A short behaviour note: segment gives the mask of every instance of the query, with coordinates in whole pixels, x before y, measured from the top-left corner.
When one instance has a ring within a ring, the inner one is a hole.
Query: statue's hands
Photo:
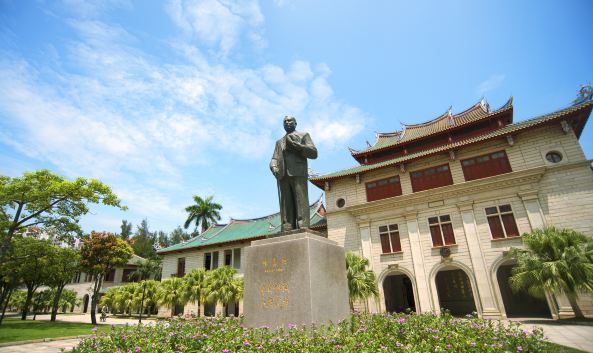
[[[298,151],[302,150],[303,148],[303,144],[300,143],[300,141],[299,137],[293,134],[288,134],[286,140],[288,145],[292,148]]]
[[[279,168],[277,166],[273,166],[272,168],[271,166],[271,170],[273,174],[277,179],[279,175]]]

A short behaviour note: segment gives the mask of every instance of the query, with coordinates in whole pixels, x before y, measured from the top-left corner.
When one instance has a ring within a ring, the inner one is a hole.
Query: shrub
[[[543,340],[543,332],[538,329],[531,332],[522,330],[516,323],[505,325],[497,321],[490,321],[472,317],[461,319],[447,315],[377,315],[361,314],[334,325],[307,328],[291,325],[287,328],[276,331],[265,328],[250,329],[243,326],[241,319],[218,318],[201,318],[189,320],[176,319],[145,325],[113,327],[111,331],[85,339],[72,351],[78,353],[101,352],[127,353],[146,352],[164,353],[214,352],[348,352],[431,352],[440,351],[463,352],[553,352],[551,345]]]

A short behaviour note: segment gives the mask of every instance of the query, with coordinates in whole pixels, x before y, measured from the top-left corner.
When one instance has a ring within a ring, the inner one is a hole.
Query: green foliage
[[[122,223],[120,227],[121,231],[120,235],[121,239],[127,241],[129,240],[132,233],[132,229],[133,225],[126,220],[122,220]]]
[[[37,320],[32,322],[31,320],[25,321],[7,319],[0,330],[0,343],[12,342],[30,340],[62,337],[82,335],[90,335],[96,333],[95,330],[99,332],[107,332],[111,329],[110,325],[104,325],[96,326],[88,324],[69,322],[54,322]]]
[[[546,292],[561,293],[566,294],[577,317],[584,317],[577,304],[576,297],[583,292],[593,293],[593,239],[581,233],[568,229],[559,229],[551,226],[543,229],[537,229],[522,236],[526,249],[512,248],[507,256],[511,258],[516,258],[517,264],[512,271],[512,275],[509,280],[510,285],[513,290],[525,290],[533,296],[544,297]]]
[[[212,303],[218,302],[225,306],[230,303],[237,301],[243,297],[243,278],[235,278],[237,271],[233,267],[225,266],[209,272],[206,279],[205,301]]]
[[[48,275],[46,280],[46,284],[51,287],[63,287],[72,279],[79,269],[80,254],[77,250],[55,246],[51,248],[52,251],[50,255],[51,261],[49,262]]]
[[[182,227],[178,226],[176,229],[171,232],[170,237],[170,245],[173,245],[181,243],[182,241],[186,241],[190,239],[191,235],[184,231]]]
[[[108,205],[124,209],[119,200],[109,187],[98,180],[94,179],[77,178],[72,182],[47,170],[40,170],[35,172],[24,173],[22,177],[12,178],[0,175],[0,259],[2,259],[9,250],[11,239],[15,233],[35,225],[54,229],[61,234],[67,234],[73,232],[81,234],[81,230],[78,224],[79,218],[89,212],[87,204],[91,203]]]
[[[124,265],[133,256],[133,250],[127,242],[110,233],[99,233],[93,231],[88,238],[84,239],[81,248],[81,258],[80,262],[82,270],[87,273],[93,275],[94,281],[92,288],[91,313],[91,320],[93,324],[97,324],[95,315],[98,296],[104,275],[111,271],[115,267]]]
[[[351,309],[352,311],[355,300],[364,300],[371,296],[377,297],[379,294],[378,288],[376,282],[376,277],[374,272],[365,268],[369,265],[368,259],[358,256],[349,251],[346,254],[346,258],[347,280],[349,292],[349,300]]]
[[[154,248],[156,241],[156,235],[150,232],[147,219],[143,219],[141,224],[137,226],[137,232],[131,240],[132,247],[135,254],[141,257],[146,258],[152,258],[156,257],[156,253]]]
[[[213,195],[203,199],[199,195],[194,195],[194,204],[185,208],[185,211],[188,212],[188,217],[183,227],[187,229],[194,221],[196,230],[201,223],[201,233],[206,231],[211,223],[215,222],[220,219],[220,215],[219,211],[223,208],[220,204],[213,202]]]
[[[173,314],[174,308],[178,305],[185,304],[187,298],[185,282],[182,278],[173,277],[162,281],[159,287],[157,295],[157,300],[159,305],[163,305],[171,309]]]
[[[456,319],[450,315],[354,315],[351,320],[346,320],[335,325],[318,326],[307,329],[295,325],[276,331],[266,328],[246,329],[240,320],[224,318],[184,320],[176,319],[147,326],[137,326],[115,327],[111,332],[84,339],[73,353],[108,352],[209,352],[322,352],[326,353],[341,352],[483,352],[556,352],[553,346],[544,341],[541,328],[531,332],[522,330],[516,322],[508,324],[476,318]]]
[[[184,276],[186,296],[188,301],[194,303],[198,302],[198,318],[200,315],[200,305],[205,302],[206,298],[207,290],[207,283],[209,279],[209,272],[203,268],[199,268],[191,271]]]

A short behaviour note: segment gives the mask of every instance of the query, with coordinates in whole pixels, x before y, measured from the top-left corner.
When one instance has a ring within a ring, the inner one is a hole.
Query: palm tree
[[[186,207],[185,210],[189,215],[183,227],[187,229],[193,221],[197,230],[198,225],[201,224],[201,233],[206,231],[211,223],[215,222],[220,219],[219,211],[223,208],[219,203],[212,202],[213,196],[209,196],[204,199],[197,195],[193,197],[195,204]]]
[[[195,303],[197,302],[197,316],[200,317],[200,305],[206,300],[207,283],[209,280],[209,276],[210,272],[206,271],[203,267],[198,269],[195,269],[185,275],[186,291],[188,301]]]
[[[119,309],[124,311],[124,313],[131,314],[134,307],[134,300],[135,294],[138,290],[139,286],[137,283],[130,283],[123,286],[119,287],[115,297],[116,305]]]
[[[541,229],[537,229],[530,233],[523,234],[522,239],[527,249],[511,248],[507,256],[517,260],[517,265],[513,268],[509,283],[512,289],[516,291],[526,289],[529,294],[536,297],[544,297],[546,292],[561,293],[566,295],[577,318],[584,318],[583,313],[577,303],[578,295],[583,292],[593,293],[593,239],[580,232],[568,229],[560,229],[551,226]]]
[[[120,287],[111,287],[106,290],[106,291],[101,297],[99,306],[102,308],[102,307],[106,305],[110,310],[118,308],[117,307],[117,302],[118,292]]]
[[[175,307],[182,304],[185,304],[186,301],[185,282],[182,278],[172,277],[161,282],[157,293],[158,303],[167,307],[171,309],[171,314],[173,317],[174,313]]]
[[[370,270],[365,270],[369,263],[368,259],[356,255],[349,251],[346,254],[346,260],[347,278],[349,293],[349,299],[350,309],[354,311],[354,302],[357,300],[364,300],[371,296],[378,297],[379,293],[376,281],[376,277],[374,272]]]
[[[132,276],[142,281],[141,282],[140,285],[142,289],[140,298],[139,309],[139,323],[143,322],[142,321],[142,316],[144,308],[144,302],[146,294],[146,287],[147,283],[146,279],[150,278],[151,274],[155,276],[161,272],[161,264],[159,260],[154,259],[150,259],[146,261],[137,261],[137,269],[133,272]]]
[[[212,271],[209,276],[206,292],[206,301],[212,303],[220,302],[225,308],[230,302],[235,302],[241,299],[243,295],[243,278],[233,278],[237,272],[233,267],[225,266]]]

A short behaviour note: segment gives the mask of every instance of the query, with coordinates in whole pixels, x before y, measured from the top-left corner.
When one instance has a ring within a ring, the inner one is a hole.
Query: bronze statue
[[[295,131],[297,123],[295,118],[286,116],[283,122],[286,135],[276,142],[275,149],[270,164],[270,169],[276,178],[279,192],[281,223],[281,232],[297,229],[310,227],[310,214],[308,198],[308,166],[307,159],[317,159],[317,150],[311,138],[308,133]]]

